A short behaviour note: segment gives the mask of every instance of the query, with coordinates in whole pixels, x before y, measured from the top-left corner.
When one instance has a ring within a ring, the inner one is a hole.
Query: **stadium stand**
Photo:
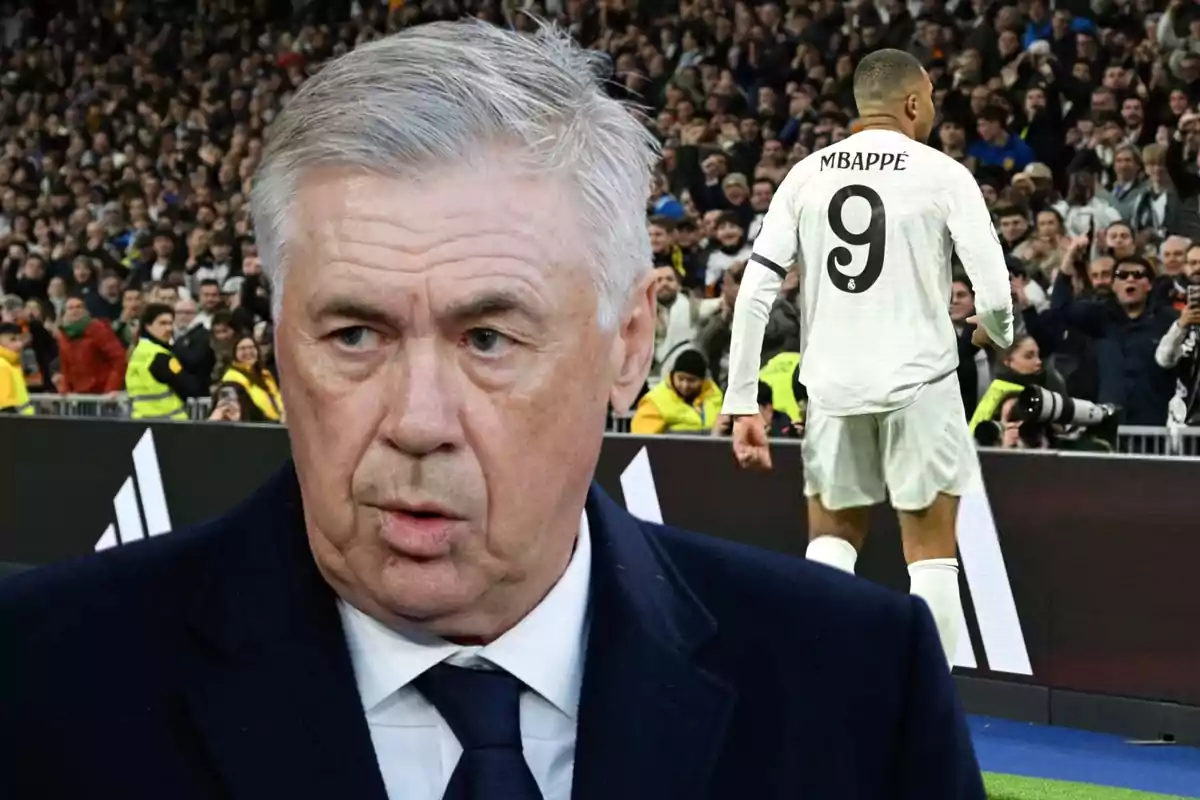
[[[81,0],[75,3],[9,3],[2,10],[0,70],[0,314],[21,332],[14,358],[37,413],[120,416],[136,413],[138,397],[121,379],[132,372],[146,306],[167,305],[180,377],[170,385],[194,419],[275,421],[282,417],[271,350],[270,288],[261,274],[247,200],[267,128],[283,103],[323,61],[400,27],[469,15],[527,31],[546,18],[611,59],[611,93],[638,106],[663,143],[663,160],[650,191],[646,213],[659,284],[660,321],[652,386],[687,349],[703,355],[709,404],[723,387],[732,309],[744,260],[777,184],[796,161],[855,130],[852,72],[861,55],[883,46],[906,49],[925,63],[941,116],[930,143],[971,168],[994,211],[1020,313],[1017,344],[1010,353],[983,353],[970,344],[971,287],[964,278],[948,300],[961,345],[960,383],[967,413],[982,423],[981,441],[1002,446],[1063,445],[1195,453],[1199,311],[1188,311],[1188,285],[1200,284],[1199,180],[1200,11],[1190,2],[923,0],[869,3],[606,0],[313,2],[297,11],[290,2]],[[766,410],[780,436],[802,431],[803,388],[788,380],[799,346],[798,284],[789,279],[773,311],[763,357]],[[1011,398],[1030,385],[1100,404],[1115,430],[1063,440],[1062,428],[1016,422]],[[667,419],[644,397],[642,431],[696,429],[689,419]],[[699,428],[721,434],[725,423],[708,414]]]

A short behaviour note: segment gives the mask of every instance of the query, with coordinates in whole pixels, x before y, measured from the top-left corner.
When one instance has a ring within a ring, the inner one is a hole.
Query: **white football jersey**
[[[949,314],[953,256],[956,252],[974,286],[977,315],[992,340],[1003,347],[1012,345],[1013,323],[1009,275],[990,214],[971,172],[951,158],[898,132],[869,129],[810,155],[790,170],[771,203],[742,282],[735,310],[725,413],[748,414],[757,412],[757,379],[763,331],[783,276],[794,263],[801,269],[802,337],[801,383],[827,414],[844,415],[892,411],[912,403],[925,386],[955,371],[958,362],[956,336]]]

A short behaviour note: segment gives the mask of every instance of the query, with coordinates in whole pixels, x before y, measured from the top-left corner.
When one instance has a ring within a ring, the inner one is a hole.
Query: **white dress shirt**
[[[545,800],[570,800],[577,729],[577,715],[586,646],[591,561],[589,528],[586,513],[582,516],[575,551],[562,577],[540,603],[512,629],[487,646],[461,646],[416,631],[399,632],[389,628],[345,602],[338,601],[344,629],[376,756],[390,800],[441,800],[463,749],[437,710],[411,684],[414,679],[442,661],[466,667],[500,668],[521,680],[531,690],[523,692],[520,702],[521,733],[525,758]]]

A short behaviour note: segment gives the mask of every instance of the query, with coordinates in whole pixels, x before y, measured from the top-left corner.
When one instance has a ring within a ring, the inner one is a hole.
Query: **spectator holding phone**
[[[260,423],[266,421],[265,417],[252,400],[244,388],[239,384],[231,382],[220,383],[213,395],[213,409],[208,421],[215,421],[253,423]]]
[[[1200,426],[1200,316],[1200,245],[1195,245],[1188,250],[1184,273],[1186,281],[1186,304],[1179,317],[1163,336],[1158,345],[1155,354],[1156,363],[1165,370],[1170,370],[1175,378],[1175,393],[1168,404],[1168,425]]]
[[[281,394],[274,378],[262,362],[259,348],[252,335],[241,335],[236,341],[233,349],[234,361],[221,379],[222,385],[231,383],[240,386],[248,395],[254,407],[262,414],[266,421],[275,422],[284,422],[284,409]]]

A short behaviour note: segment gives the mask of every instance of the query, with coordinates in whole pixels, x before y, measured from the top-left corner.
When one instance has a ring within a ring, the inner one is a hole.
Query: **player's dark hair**
[[[861,111],[865,107],[877,107],[902,100],[908,89],[918,83],[923,76],[923,69],[919,61],[909,53],[895,49],[881,49],[866,56],[860,61],[855,71],[853,81],[853,91],[856,103]]]

